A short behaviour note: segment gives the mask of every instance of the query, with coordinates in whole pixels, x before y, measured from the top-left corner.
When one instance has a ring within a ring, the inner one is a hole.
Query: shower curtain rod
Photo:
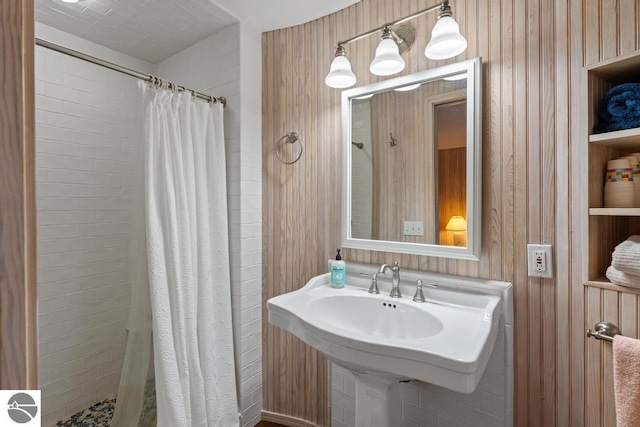
[[[145,74],[83,53],[36,37],[36,45],[59,52],[106,68],[149,82],[155,82],[159,80],[162,82],[170,83],[151,75]],[[178,91],[189,91],[197,98],[213,103],[220,102],[226,108],[226,97],[215,97],[200,93],[182,86],[174,85]]]

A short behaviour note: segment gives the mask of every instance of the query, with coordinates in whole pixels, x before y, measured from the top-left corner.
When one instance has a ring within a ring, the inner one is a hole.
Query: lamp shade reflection
[[[464,233],[467,229],[467,224],[465,219],[461,216],[452,216],[445,227],[445,230],[453,231],[454,239],[454,246],[464,246]]]

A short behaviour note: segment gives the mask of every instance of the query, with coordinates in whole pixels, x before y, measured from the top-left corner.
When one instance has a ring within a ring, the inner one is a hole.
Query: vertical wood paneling
[[[584,18],[584,35],[585,41],[583,47],[585,51],[585,65],[597,62],[601,60],[600,40],[601,40],[600,26],[601,6],[601,1],[597,1],[589,3],[583,0],[584,10],[583,8]]]
[[[584,66],[640,48],[640,8],[635,0],[530,0],[471,1],[451,0],[454,14],[469,42],[466,53],[448,61],[430,61],[421,54],[436,17],[430,13],[410,23],[418,29],[416,46],[405,57],[407,74],[478,55],[483,58],[483,212],[481,261],[473,262],[348,249],[343,250],[345,259],[376,264],[398,260],[404,267],[514,282],[515,314],[515,379],[514,424],[520,426],[609,425],[612,407],[606,402],[609,384],[603,377],[610,359],[601,342],[585,341],[584,330],[607,315],[615,316],[632,331],[638,331],[638,296],[618,295],[615,290],[583,289],[584,280],[602,275],[611,247],[588,244],[607,235],[614,241],[629,230],[627,219],[588,218],[588,172],[587,137],[595,114],[585,106],[594,104],[586,98],[587,81]],[[339,245],[341,151],[340,146],[340,91],[326,87],[323,82],[337,42],[425,7],[419,0],[362,0],[356,5],[304,25],[266,33],[263,37],[263,160],[263,194],[264,212],[263,255],[264,299],[301,287],[309,278],[326,270],[326,261]],[[291,336],[268,325],[264,313],[264,403],[268,411],[302,418],[321,425],[328,425],[326,394],[326,364],[323,357]],[[526,243],[550,243],[554,245],[555,280],[529,279],[526,266]],[[378,40],[374,36],[345,47],[360,86],[384,79],[367,72]],[[300,163],[290,166],[279,165],[272,152],[276,140],[289,131],[298,131],[306,149]],[[600,94],[609,88],[602,82],[588,81]],[[589,234],[589,220],[597,234]],[[611,304],[617,299],[618,313]]]
[[[619,0],[601,0],[601,5],[600,5],[602,12],[600,16],[600,40],[601,60],[615,57],[618,53],[618,39],[619,29],[618,22],[619,18],[618,7]]]
[[[585,361],[585,389],[586,427],[592,427],[601,426],[602,411],[603,407],[602,400],[603,396],[602,387],[602,383],[604,372],[602,368],[602,343],[593,339],[587,341]],[[597,288],[586,288],[586,293],[585,297],[586,305],[585,311],[586,323],[593,325],[602,320],[602,290]]]
[[[611,397],[613,396],[613,379],[612,370],[605,367],[612,367],[613,363],[612,345],[602,346],[602,387],[603,393],[602,400],[602,418],[607,426],[615,424],[615,412],[614,401]],[[603,314],[601,318],[620,326],[618,312],[618,303],[620,294],[616,291],[603,290],[602,295],[602,302]]]
[[[640,5],[637,0],[619,0],[619,7],[620,11],[619,16],[619,34],[625,34],[625,36],[619,38],[618,54],[623,55],[635,50],[638,36],[638,29],[637,22]]]
[[[0,146],[0,389],[37,389],[36,276],[36,250],[34,142],[34,59],[33,0],[15,0],[0,2],[0,65],[0,131],[2,135]]]
[[[586,393],[585,397],[586,415],[586,426],[616,426],[613,374],[612,343],[587,338],[587,350],[585,367]],[[621,330],[623,335],[633,338],[640,338],[640,319],[638,310],[640,302],[640,292],[632,289],[621,291],[617,289],[590,287],[585,288],[586,320],[591,329],[598,321],[605,320],[616,324]]]
[[[529,43],[529,36],[527,31],[516,31],[515,28],[528,28],[528,11],[524,4],[514,6],[513,35],[514,39],[513,66],[513,86],[505,90],[513,92],[513,105],[514,141],[521,141],[514,146],[515,155],[514,170],[514,223],[515,227],[514,246],[516,253],[514,260],[515,268],[513,277],[515,281],[524,280],[525,286],[518,284],[514,287],[514,310],[516,314],[516,324],[528,324],[528,310],[530,299],[526,282],[527,272],[526,248],[522,243],[528,241],[529,231],[529,192],[530,172],[525,173],[531,163],[529,156],[528,126],[521,125],[529,120],[529,107],[528,103],[529,89],[528,85],[522,83],[528,80],[530,73],[528,63],[529,49],[522,48]],[[528,327],[516,328],[514,344],[515,349],[514,372],[515,379],[514,394],[519,397],[514,399],[514,425],[526,425],[527,416],[528,384],[528,356],[529,350]]]
[[[555,212],[556,222],[556,265],[570,266],[570,251],[570,206],[564,202],[570,198],[570,133],[569,133],[571,113],[567,107],[570,103],[570,61],[569,52],[570,38],[555,38],[556,68],[555,66],[556,94],[554,104],[556,120],[555,132],[556,146],[556,208]],[[547,383],[547,388],[553,388],[553,400],[548,393],[546,400],[545,414],[556,419],[548,422],[552,425],[563,426],[570,425],[571,412],[568,405],[558,405],[556,411],[551,406],[559,402],[569,402],[572,388],[571,377],[570,341],[565,338],[571,336],[571,286],[556,286],[556,301],[554,309],[554,325],[557,332],[554,342],[555,354],[547,360],[552,364],[556,375],[554,384]],[[569,2],[554,2],[554,15],[556,28],[569,28]],[[558,284],[569,284],[571,276],[570,268],[556,269],[556,280]]]
[[[527,135],[528,163],[529,167],[528,176],[528,242],[543,242],[542,222],[539,207],[543,204],[542,187],[545,172],[541,169],[543,146],[541,119],[542,101],[541,97],[542,61],[541,47],[543,36],[541,24],[543,5],[538,1],[526,2],[527,16],[527,28],[531,35],[527,42],[527,61],[530,65],[528,69],[528,100]],[[526,398],[517,398],[516,403],[518,420],[516,425],[542,426],[543,381],[542,370],[543,331],[540,324],[544,302],[542,298],[542,280],[525,278],[527,285],[527,296],[528,306],[526,310],[516,312],[516,324],[524,322],[528,325],[526,330],[516,329],[516,334],[520,332],[528,335],[528,347],[517,347],[516,357],[527,372],[527,387],[520,387],[525,382],[518,380],[516,390],[525,394]],[[521,354],[520,350],[528,348],[528,356]],[[519,295],[513,297],[518,300]]]
[[[562,207],[556,205],[556,193],[560,190],[558,180],[565,172],[562,168],[558,168],[556,152],[562,149],[562,141],[558,141],[556,131],[558,127],[557,117],[562,114],[562,110],[556,113],[556,101],[559,87],[555,72],[563,61],[558,57],[555,44],[557,39],[552,35],[561,28],[556,26],[555,17],[555,0],[542,0],[540,9],[541,53],[540,75],[541,81],[541,95],[540,116],[542,156],[540,167],[542,190],[542,206],[554,215],[541,215],[541,242],[547,243],[554,242],[556,259],[563,259],[565,255],[560,252],[559,243],[556,239],[557,222],[562,215]],[[541,333],[542,368],[541,372],[543,399],[541,403],[542,416],[541,421],[544,426],[556,425],[556,409],[557,405],[556,386],[556,340]],[[556,282],[549,280],[541,280],[541,318],[538,326],[542,331],[551,330],[556,331],[557,293]]]
[[[588,151],[584,147],[586,140],[588,122],[587,118],[586,73],[583,68],[584,62],[584,45],[585,41],[583,19],[570,19],[567,26],[569,41],[569,88],[570,102],[569,114],[570,120],[568,129],[570,134],[569,143],[570,147],[568,171],[571,183],[569,198],[570,202],[569,206],[571,225],[570,252],[573,262],[569,263],[569,284],[571,296],[570,310],[567,316],[570,322],[570,346],[568,356],[571,388],[567,402],[559,412],[569,412],[569,423],[558,422],[559,426],[568,425],[585,426],[585,374],[584,370],[586,354],[584,334],[585,323],[584,290],[583,286],[588,277],[587,266],[589,257],[588,244],[588,234],[585,230],[586,213],[588,209],[588,194],[584,180],[577,179],[585,172],[584,167],[588,160]],[[570,16],[583,17],[583,9],[587,3],[582,0],[569,0]],[[559,364],[559,372],[567,368]],[[559,383],[559,387],[563,387],[564,383]],[[560,390],[559,397],[564,393]]]
[[[371,98],[372,132],[373,202],[373,226],[372,235],[375,240],[387,240],[437,244],[438,232],[443,230],[446,223],[438,225],[436,209],[440,211],[451,209],[458,215],[466,216],[466,205],[448,206],[445,199],[438,200],[441,206],[437,206],[435,176],[438,170],[443,169],[442,183],[450,190],[464,192],[466,187],[465,174],[459,175],[460,166],[464,167],[466,161],[464,157],[456,159],[457,164],[434,164],[436,150],[432,122],[432,109],[434,105],[443,103],[458,96],[458,84],[447,82],[433,82],[424,85],[417,90],[406,92],[390,92]],[[403,225],[404,221],[423,221],[425,227],[423,236],[404,236]],[[417,117],[426,117],[426,121],[417,121],[406,111],[410,111]],[[397,145],[390,146],[390,133],[397,141]],[[403,264],[406,268],[415,257],[410,257]],[[397,192],[396,188],[406,188],[405,192]],[[464,193],[457,196],[464,197]]]

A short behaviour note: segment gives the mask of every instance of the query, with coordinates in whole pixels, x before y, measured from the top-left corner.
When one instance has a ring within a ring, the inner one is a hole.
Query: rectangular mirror
[[[342,247],[462,259],[478,260],[480,252],[481,177],[481,59],[477,58],[344,91],[342,95],[343,156],[342,223]]]

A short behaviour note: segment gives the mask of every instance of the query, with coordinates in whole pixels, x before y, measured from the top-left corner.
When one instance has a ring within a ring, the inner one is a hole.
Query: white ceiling
[[[223,8],[239,18],[243,22],[262,32],[298,25],[332,13],[347,7],[361,0],[212,0]]]
[[[36,21],[112,49],[155,64],[173,55],[233,23],[241,21],[260,31],[267,31],[304,23],[351,5],[360,0],[149,0],[81,0],[77,3],[66,3],[61,0],[35,0]]]

